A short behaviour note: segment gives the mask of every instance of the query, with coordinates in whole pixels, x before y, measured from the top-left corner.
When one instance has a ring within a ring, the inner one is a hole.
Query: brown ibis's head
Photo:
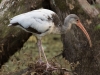
[[[83,31],[87,38],[89,42],[91,48],[92,46],[92,45],[90,37],[86,30],[82,24],[78,16],[74,14],[72,14],[68,15],[65,19],[64,24],[65,27],[66,25],[67,29],[71,29],[72,24],[73,25],[76,25]]]

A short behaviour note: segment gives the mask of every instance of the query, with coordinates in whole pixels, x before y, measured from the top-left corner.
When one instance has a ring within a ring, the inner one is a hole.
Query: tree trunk
[[[19,29],[19,28],[14,27],[10,27],[6,26],[9,24],[9,19],[13,17],[15,15],[25,12],[38,8],[40,8],[42,4],[42,1],[44,0],[35,0],[37,1],[33,0],[2,0],[0,6],[0,68],[6,61],[7,63],[7,61],[11,55],[13,55],[17,50],[21,50],[20,49],[23,45],[26,40],[27,42],[27,40],[31,34],[28,33],[24,31]]]
[[[65,18],[67,14],[73,13],[78,15],[84,25],[86,29],[90,35],[92,42],[93,45],[91,49],[89,46],[89,44],[86,38],[83,33],[83,32],[79,31],[81,30],[79,29],[75,26],[73,26],[71,30],[65,34],[61,35],[63,44],[63,52],[62,54],[65,59],[69,61],[72,65],[72,70],[74,75],[99,75],[100,73],[100,50],[99,52],[100,48],[99,45],[100,41],[99,43],[100,37],[100,31],[95,29],[98,24],[100,24],[100,18],[98,16],[100,13],[100,6],[99,8],[94,6],[92,6],[85,0],[73,0],[75,1],[71,0],[52,0],[51,3],[52,7],[57,13],[60,17],[62,21],[63,22],[64,22],[64,18]],[[100,1],[99,1],[95,3],[97,3],[98,6]],[[78,66],[75,66],[76,65]]]

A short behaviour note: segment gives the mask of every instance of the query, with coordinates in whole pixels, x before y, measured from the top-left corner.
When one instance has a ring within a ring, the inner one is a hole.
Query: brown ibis
[[[42,52],[46,61],[47,69],[51,66],[50,65],[47,60],[46,56],[44,52],[44,49],[43,49],[41,40],[43,36],[44,36],[51,33],[58,34],[66,34],[67,31],[70,30],[72,25],[76,25],[83,31],[87,38],[89,42],[91,48],[92,45],[91,40],[89,36],[89,35],[86,30],[83,26],[78,16],[74,14],[71,14],[66,17],[64,21],[64,23],[65,24],[61,25],[61,21],[60,19],[55,12],[52,11],[47,9],[38,9],[36,10],[35,10],[25,13],[18,15],[12,18],[11,17],[10,24],[7,26],[15,26],[21,28],[27,32],[31,33],[36,36],[37,40],[37,43],[39,50],[40,61],[41,59],[42,61],[41,56],[41,52]]]

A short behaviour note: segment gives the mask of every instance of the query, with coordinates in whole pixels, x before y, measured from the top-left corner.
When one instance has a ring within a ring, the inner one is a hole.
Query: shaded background
[[[64,35],[61,35],[61,39],[60,40],[60,35],[54,36],[56,35],[50,35],[44,38],[43,43],[43,45],[47,54],[48,58],[49,59],[58,54],[61,53],[63,57],[67,60],[68,65],[67,65],[67,68],[71,70],[73,75],[77,74],[80,75],[99,75],[100,73],[100,40],[99,34],[100,32],[100,1],[98,0],[83,0],[85,1],[79,0],[37,0],[9,0],[1,0],[0,9],[0,66],[2,66],[1,71],[1,73],[5,73],[11,71],[16,71],[16,69],[21,69],[27,67],[28,61],[25,65],[25,62],[28,58],[31,63],[35,58],[38,59],[37,48],[35,44],[36,42],[35,38],[33,38],[31,37],[28,41],[28,39],[32,34],[27,33],[22,30],[21,30],[18,28],[8,28],[7,26],[9,23],[9,19],[14,16],[18,14],[36,9],[43,7],[54,11],[58,14],[63,24],[64,19],[68,14],[72,13],[77,14],[80,18],[86,29],[90,35],[93,45],[92,49],[91,47],[90,49],[88,42],[86,38],[80,30],[75,26],[74,25],[70,31]],[[6,64],[3,64],[8,61],[8,58],[9,60],[8,64]],[[9,63],[11,67],[12,66],[11,70],[8,65]],[[48,51],[52,51],[50,55]],[[19,51],[18,54],[14,52]],[[9,57],[13,55],[10,60]],[[20,64],[24,64],[20,66],[18,66],[18,65]],[[62,61],[64,60],[62,57],[60,60],[62,59]],[[31,38],[34,39],[30,41]],[[13,54],[15,53],[16,54],[14,56]],[[70,65],[70,69],[68,66],[69,65]],[[26,59],[24,60],[23,58],[25,58]],[[36,58],[35,56],[36,53]],[[13,66],[15,65],[16,67]],[[49,42],[50,40],[50,44]]]

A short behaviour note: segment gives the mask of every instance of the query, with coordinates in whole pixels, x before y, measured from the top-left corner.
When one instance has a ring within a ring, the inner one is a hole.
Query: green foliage
[[[95,28],[94,30],[100,30],[100,24],[98,24]]]
[[[99,13],[98,18],[100,18],[100,14]]]
[[[0,4],[1,2],[3,0],[0,0]]]
[[[100,8],[100,4],[94,4],[93,6],[97,8]]]
[[[95,30],[100,30],[100,24],[96,25],[98,26],[95,26],[94,30],[97,31]],[[100,14],[96,17],[100,18]]]

